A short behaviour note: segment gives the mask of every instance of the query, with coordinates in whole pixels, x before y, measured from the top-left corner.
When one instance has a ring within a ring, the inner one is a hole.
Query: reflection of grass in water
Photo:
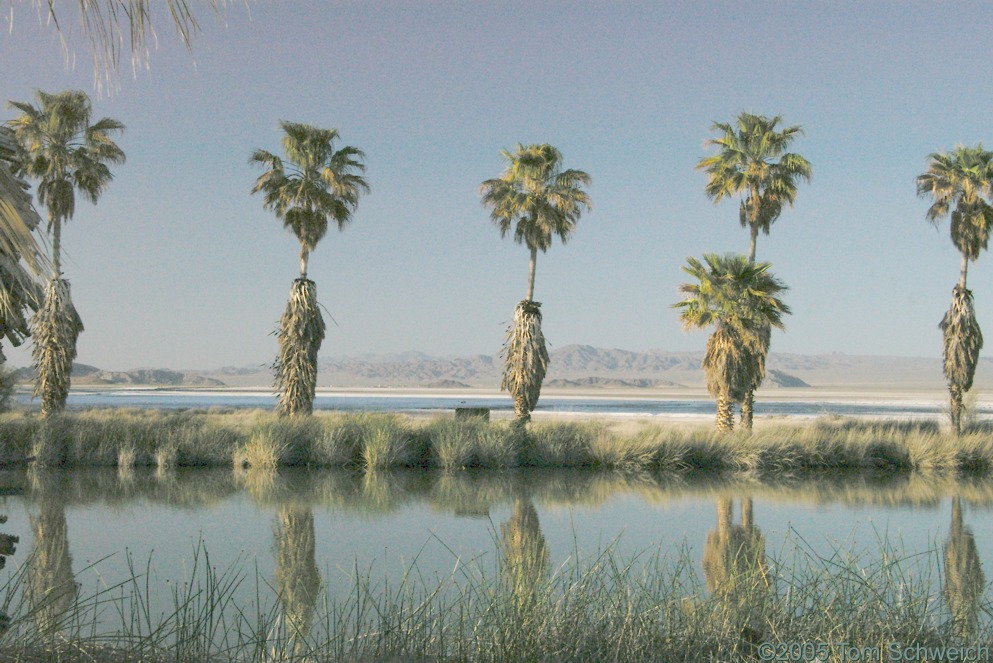
[[[355,569],[351,592],[316,599],[310,634],[294,633],[289,615],[269,596],[265,579],[252,577],[247,564],[218,571],[202,548],[197,548],[184,581],[174,583],[166,610],[151,609],[151,589],[143,578],[155,565],[131,565],[133,577],[117,587],[74,601],[61,621],[68,626],[57,641],[39,639],[28,605],[16,602],[28,581],[26,563],[0,592],[16,599],[9,607],[12,627],[0,643],[0,660],[53,661],[57,650],[63,660],[223,661],[318,660],[421,660],[432,657],[460,661],[533,660],[662,660],[666,661],[751,660],[755,641],[826,642],[830,648],[830,661],[843,659],[837,643],[869,648],[892,642],[929,647],[958,643],[949,609],[942,605],[934,575],[940,572],[939,555],[909,557],[883,540],[869,561],[839,549],[820,556],[798,540],[788,540],[782,561],[768,559],[769,598],[760,602],[729,602],[704,590],[689,551],[646,551],[628,558],[618,553],[613,544],[588,556],[570,557],[531,587],[536,596],[524,613],[516,608],[515,585],[493,569],[491,556],[454,562],[452,574],[440,578],[423,575],[414,564],[400,580],[381,580],[370,570]],[[311,540],[306,515],[294,525],[287,511],[278,526],[287,557],[284,570],[300,562],[300,590],[309,603],[316,576],[310,561]],[[235,592],[246,583],[261,588],[260,604],[235,601]],[[989,615],[981,614],[971,642],[988,642],[993,635]],[[99,628],[118,632],[108,639],[94,630],[98,612],[102,621]],[[528,540],[527,527],[507,524],[507,530],[521,529],[520,541]],[[312,619],[305,605],[303,619]]]
[[[288,500],[299,506],[333,508],[356,513],[386,513],[410,504],[425,504],[436,510],[466,515],[484,515],[495,506],[511,504],[524,488],[537,504],[548,506],[594,506],[629,496],[651,504],[681,503],[693,499],[710,501],[725,496],[748,496],[768,502],[790,504],[841,504],[880,508],[899,506],[936,507],[953,495],[961,496],[962,502],[977,506],[993,505],[993,482],[976,478],[966,480],[944,475],[825,472],[772,477],[759,477],[734,473],[678,474],[533,468],[455,472],[409,469],[365,473],[360,470],[284,468],[278,470],[177,468],[161,475],[142,466],[127,472],[109,469],[77,469],[70,471],[51,469],[1,473],[0,482],[14,490],[23,490],[29,503],[56,499],[68,505],[125,505],[135,500],[188,508],[202,508],[216,505],[246,490],[260,506],[278,508]]]

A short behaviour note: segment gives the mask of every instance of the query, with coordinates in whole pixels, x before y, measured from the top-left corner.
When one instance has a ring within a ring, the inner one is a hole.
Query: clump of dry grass
[[[520,423],[527,423],[537,403],[549,360],[545,339],[541,330],[542,317],[540,310],[541,303],[523,299],[516,307],[512,324],[508,329],[504,351],[505,357],[505,367],[501,385],[501,390],[507,390],[515,401],[515,415]]]
[[[503,468],[516,466],[518,462],[518,449],[519,433],[502,424],[492,424],[480,419],[439,419],[428,426],[422,431],[428,440],[432,463],[450,471],[474,467],[485,468]]]
[[[317,376],[317,355],[325,335],[325,324],[317,303],[316,283],[308,279],[298,278],[293,283],[289,299],[277,333],[279,344],[279,355],[273,367],[275,372],[275,387],[278,397],[277,412],[282,415],[312,414],[316,390]]]
[[[69,389],[72,364],[76,356],[76,341],[83,328],[82,321],[71,301],[69,281],[63,279],[52,279],[44,286],[44,301],[32,320],[32,335],[34,343],[32,354],[38,376],[33,395],[42,398],[42,415],[47,415],[64,410]]]
[[[274,468],[281,465],[305,465],[312,464],[314,460],[313,448],[322,431],[321,423],[312,417],[297,417],[293,418],[262,416],[255,427],[249,433],[248,441],[235,451],[233,458],[235,466],[249,466],[259,468]]]
[[[420,459],[416,450],[409,430],[398,417],[383,415],[371,421],[364,436],[361,457],[362,467],[368,471],[372,471],[417,464]]]

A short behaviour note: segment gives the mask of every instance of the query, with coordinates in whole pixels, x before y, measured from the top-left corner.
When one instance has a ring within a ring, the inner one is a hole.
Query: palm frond
[[[812,174],[811,163],[799,154],[785,152],[790,144],[804,132],[796,125],[776,130],[783,118],[741,113],[734,124],[715,122],[710,129],[720,137],[707,140],[706,146],[716,148],[717,154],[702,158],[695,167],[708,175],[704,193],[716,203],[727,197],[742,196],[739,218],[743,226],[750,225],[768,234],[770,226],[778,219],[784,206],[793,206],[796,197],[798,180],[810,181]]]
[[[369,193],[370,187],[360,173],[365,171],[364,152],[354,147],[346,146],[336,150],[334,143],[339,137],[338,131],[295,122],[279,121],[284,133],[282,141],[286,161],[262,148],[253,152],[250,161],[268,169],[256,179],[251,194],[263,192],[263,206],[274,213],[297,238],[306,252],[313,251],[319,241],[325,236],[329,221],[335,221],[340,231],[348,224],[357,207],[361,193]]]
[[[950,232],[953,243],[965,259],[975,261],[982,250],[987,247],[993,225],[993,208],[983,197],[989,196],[993,185],[993,152],[985,150],[981,143],[974,147],[958,146],[950,153],[933,153],[928,156],[928,169],[916,179],[917,196],[931,199],[932,203],[926,214],[927,220],[937,226],[945,216],[950,216],[951,225]]]
[[[556,235],[564,244],[571,237],[583,212],[591,208],[592,204],[590,197],[581,187],[591,185],[592,179],[585,171],[571,169],[561,170],[562,154],[549,144],[523,146],[519,143],[513,153],[505,150],[501,153],[508,164],[500,177],[484,181],[479,189],[482,204],[490,209],[490,218],[498,227],[503,238],[514,228],[514,241],[533,249],[547,251]]]

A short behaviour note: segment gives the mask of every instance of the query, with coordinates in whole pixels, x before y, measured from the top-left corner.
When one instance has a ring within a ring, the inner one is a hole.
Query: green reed
[[[356,561],[350,590],[336,597],[324,592],[314,600],[312,621],[305,629],[291,623],[274,587],[244,560],[218,571],[203,544],[195,545],[186,577],[166,589],[152,585],[153,560],[138,564],[128,556],[129,579],[79,597],[57,623],[42,632],[24,598],[30,559],[14,572],[0,591],[3,610],[11,618],[0,639],[0,661],[215,662],[310,661],[757,661],[762,642],[799,642],[825,646],[829,661],[844,660],[852,647],[885,651],[889,644],[932,647],[987,643],[993,638],[986,596],[974,606],[979,616],[966,631],[937,587],[945,586],[937,551],[912,557],[885,540],[869,557],[838,548],[826,555],[816,553],[794,534],[775,557],[765,557],[760,568],[738,563],[720,586],[708,589],[696,573],[692,554],[685,547],[674,551],[652,550],[629,556],[618,553],[615,542],[591,554],[574,553],[558,566],[529,562],[527,548],[498,542],[498,558],[453,559],[452,572],[437,578],[420,574],[416,558],[399,579],[389,580]]]

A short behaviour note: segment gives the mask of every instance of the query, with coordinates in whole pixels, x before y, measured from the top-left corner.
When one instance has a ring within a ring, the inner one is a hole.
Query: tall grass
[[[769,558],[764,582],[755,583],[744,577],[708,592],[687,549],[647,551],[627,558],[611,544],[589,556],[573,556],[557,567],[527,563],[528,552],[542,548],[496,542],[498,559],[459,560],[447,576],[428,578],[413,563],[399,580],[384,579],[357,564],[349,593],[308,598],[305,629],[295,622],[302,618],[285,609],[285,597],[269,598],[278,589],[241,560],[226,569],[215,569],[204,546],[195,546],[187,577],[164,592],[149,581],[156,574],[151,559],[142,565],[127,557],[130,577],[117,585],[79,596],[51,630],[41,631],[25,597],[28,564],[23,565],[0,592],[10,626],[0,639],[0,660],[9,661],[376,661],[757,661],[761,642],[825,643],[831,660],[853,660],[846,648],[876,648],[891,643],[932,647],[990,642],[993,637],[989,614],[985,613],[963,634],[938,587],[944,586],[937,554],[912,559],[885,540],[868,561],[839,548],[826,556],[817,555],[798,540],[789,541],[779,559]],[[526,573],[527,583],[514,582],[516,570]],[[237,599],[247,591],[256,597],[248,604]],[[164,598],[166,609],[154,608]]]
[[[281,417],[257,411],[236,412],[119,410],[108,409],[41,417],[23,413],[0,414],[0,439],[5,457],[34,457],[41,466],[246,466],[272,468],[285,466],[350,467],[374,471],[402,467],[440,467],[450,471],[474,468],[545,467],[579,467],[629,471],[691,472],[696,471],[733,471],[771,475],[831,471],[861,470],[983,476],[993,473],[993,429],[975,426],[959,437],[928,422],[901,423],[838,419],[762,426],[750,431],[719,435],[710,426],[664,425],[645,426],[633,433],[623,435],[604,423],[534,423],[527,430],[505,421],[457,420],[441,417],[427,422],[391,414],[321,414],[310,417]]]

